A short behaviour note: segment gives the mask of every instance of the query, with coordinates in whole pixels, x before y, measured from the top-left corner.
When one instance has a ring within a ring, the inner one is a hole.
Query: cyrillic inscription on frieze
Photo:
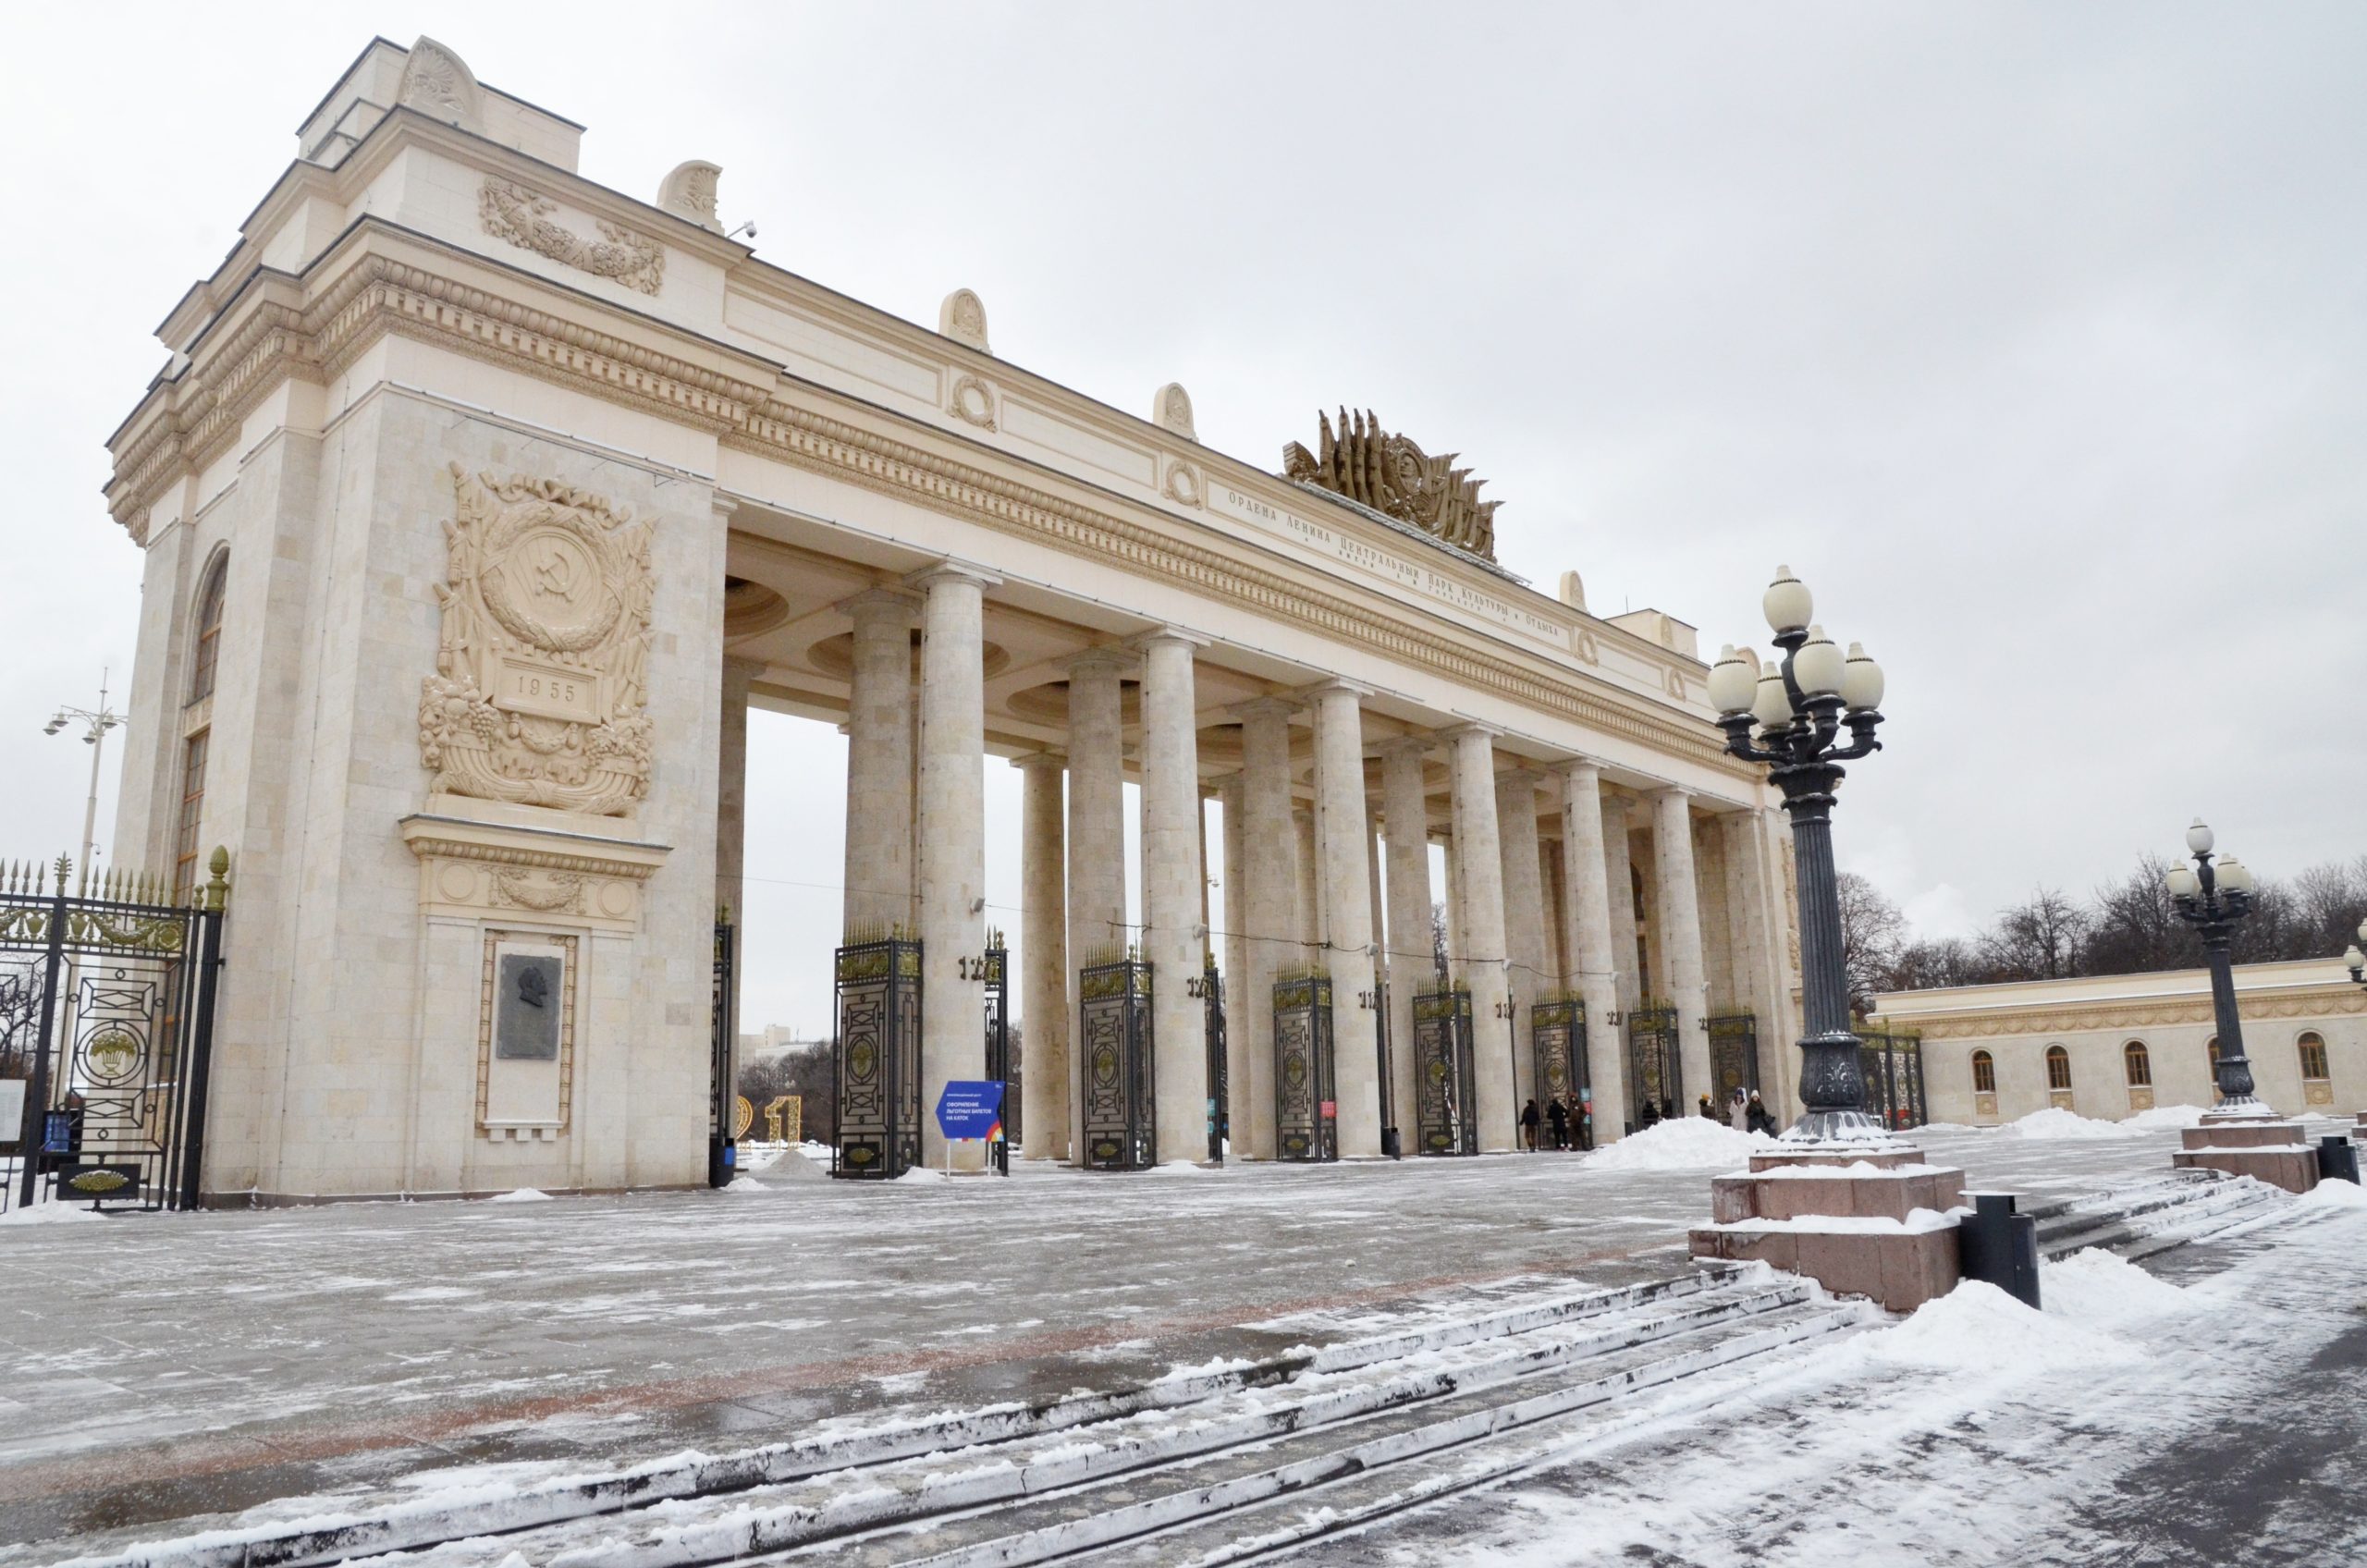
[[[625,815],[646,794],[654,753],[644,686],[653,590],[650,527],[600,497],[552,481],[471,473],[455,463],[456,519],[448,524],[448,582],[436,589],[443,616],[435,674],[423,681],[420,712],[422,758],[440,792],[603,815]]]

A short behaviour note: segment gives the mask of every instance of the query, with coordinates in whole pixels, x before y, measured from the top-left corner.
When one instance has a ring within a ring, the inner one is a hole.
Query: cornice
[[[2081,1005],[2059,1005],[1919,1015],[1909,1011],[1878,1015],[1885,1024],[1916,1029],[1926,1039],[2051,1035],[2212,1023],[2216,1016],[2209,996],[2139,1000],[2116,998]],[[2315,1018],[2367,1013],[2367,995],[2347,986],[2329,986],[2269,994],[2238,992],[2239,1017],[2257,1021]]]
[[[1575,680],[1556,677],[1266,567],[1203,545],[1100,506],[1063,496],[785,397],[752,379],[762,360],[718,349],[749,363],[749,380],[506,297],[397,256],[358,249],[372,230],[433,247],[440,242],[367,219],[322,259],[314,276],[343,261],[314,300],[297,310],[278,288],[255,291],[248,315],[175,382],[160,385],[128,426],[107,496],[111,513],[143,545],[147,512],[172,482],[210,463],[235,437],[244,416],[287,374],[326,383],[387,332],[402,334],[696,427],[728,445],[1098,562],[1121,562],[1135,572],[1282,620],[1748,783],[1758,773],[1730,759],[1711,726],[1674,711],[1662,715]],[[852,413],[863,407],[828,389],[796,382],[799,397]]]

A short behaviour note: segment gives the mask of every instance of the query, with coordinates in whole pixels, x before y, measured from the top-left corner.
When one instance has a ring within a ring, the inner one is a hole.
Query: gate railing
[[[1206,1080],[1208,1086],[1208,1158],[1221,1164],[1231,1134],[1229,1109],[1229,1059],[1223,980],[1219,969],[1210,961],[1196,983],[1197,995],[1204,1000],[1204,1030],[1206,1047]]]
[[[1648,999],[1627,1012],[1628,1088],[1631,1098],[1631,1121],[1641,1122],[1643,1108],[1650,1103],[1660,1117],[1683,1114],[1683,1088],[1676,1009]]]
[[[1857,1032],[1860,1044],[1859,1060],[1864,1079],[1866,1110],[1892,1131],[1917,1127],[1928,1121],[1920,1037],[1919,1032],[1861,1029]]]
[[[1541,1113],[1539,1147],[1553,1135],[1551,1107],[1558,1103],[1564,1110],[1558,1147],[1576,1141],[1581,1111],[1582,1092],[1588,1085],[1585,1058],[1586,1010],[1582,1000],[1573,996],[1548,994],[1532,1002],[1529,1011],[1536,1088]]]
[[[892,1179],[919,1163],[921,1129],[920,1028],[923,999],[922,944],[900,927],[874,939],[854,942],[835,950],[834,974],[838,1033],[834,1069],[838,1110],[832,1176],[860,1179]]]
[[[736,930],[728,907],[719,908],[714,932],[711,991],[709,1186],[721,1188],[734,1180],[739,1098],[732,1072],[737,1012],[735,998]]]
[[[1019,1054],[1011,1048],[1008,990],[1008,951],[1001,930],[990,929],[983,957],[986,1076],[1004,1085],[1000,1114],[1001,1136],[989,1144],[989,1159],[998,1172],[1008,1177],[1011,1150],[1021,1140],[1023,1129],[1021,1107],[1023,1064]]]
[[[1083,1067],[1084,1102],[1081,1120],[1085,1145],[1082,1163],[1087,1169],[1117,1170],[1147,1170],[1156,1163],[1154,1033],[1152,1021],[1153,967],[1129,948],[1079,970],[1079,1044]]]
[[[1417,1153],[1423,1156],[1473,1156],[1478,1153],[1473,1035],[1473,1006],[1470,991],[1459,988],[1417,995],[1412,998],[1412,1044],[1415,1059]]]
[[[1273,992],[1277,1156],[1285,1161],[1330,1161],[1338,1158],[1331,977],[1318,972],[1277,981]]]
[[[169,884],[114,870],[93,880],[62,856],[46,867],[22,863],[0,868],[0,1210],[53,1199],[110,1201],[148,1208],[190,1208],[202,1202],[207,1086],[228,866],[227,851],[217,847],[189,905],[173,902]]]
[[[1713,1105],[1722,1118],[1728,1113],[1731,1097],[1738,1087],[1746,1096],[1761,1090],[1755,1013],[1746,1011],[1710,1015],[1706,1020],[1712,1083],[1711,1092]]]

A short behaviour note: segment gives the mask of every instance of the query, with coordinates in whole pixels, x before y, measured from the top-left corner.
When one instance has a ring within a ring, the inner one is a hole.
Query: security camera
[[[751,219],[727,234],[727,239],[736,239],[743,236],[752,240],[757,237],[757,227],[754,221]]]

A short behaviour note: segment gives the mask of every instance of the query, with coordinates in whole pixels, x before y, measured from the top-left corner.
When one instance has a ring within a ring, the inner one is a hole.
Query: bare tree
[[[1980,940],[1983,959],[1996,980],[2059,979],[2085,972],[2079,966],[2082,943],[2090,924],[2089,913],[2061,890],[2040,887],[2022,903],[2000,912],[1994,925],[1983,932]]]
[[[1885,988],[1898,955],[1908,936],[1908,926],[1901,910],[1867,878],[1856,873],[1842,873],[1835,878],[1842,925],[1844,969],[1852,1007],[1863,1011],[1874,992]]]
[[[1975,945],[1958,937],[1939,938],[1917,938],[1906,942],[1899,948],[1884,980],[1884,989],[1907,990],[1981,984],[1989,977]]]
[[[2079,961],[2079,974],[2139,973],[2183,967],[2197,962],[2192,938],[2177,914],[2164,880],[2173,866],[2165,857],[2148,853],[2120,881],[2099,887],[2094,895]]]
[[[1449,973],[1446,907],[1443,901],[1434,901],[1430,908],[1431,942],[1436,973],[1441,986],[1446,983]]]

